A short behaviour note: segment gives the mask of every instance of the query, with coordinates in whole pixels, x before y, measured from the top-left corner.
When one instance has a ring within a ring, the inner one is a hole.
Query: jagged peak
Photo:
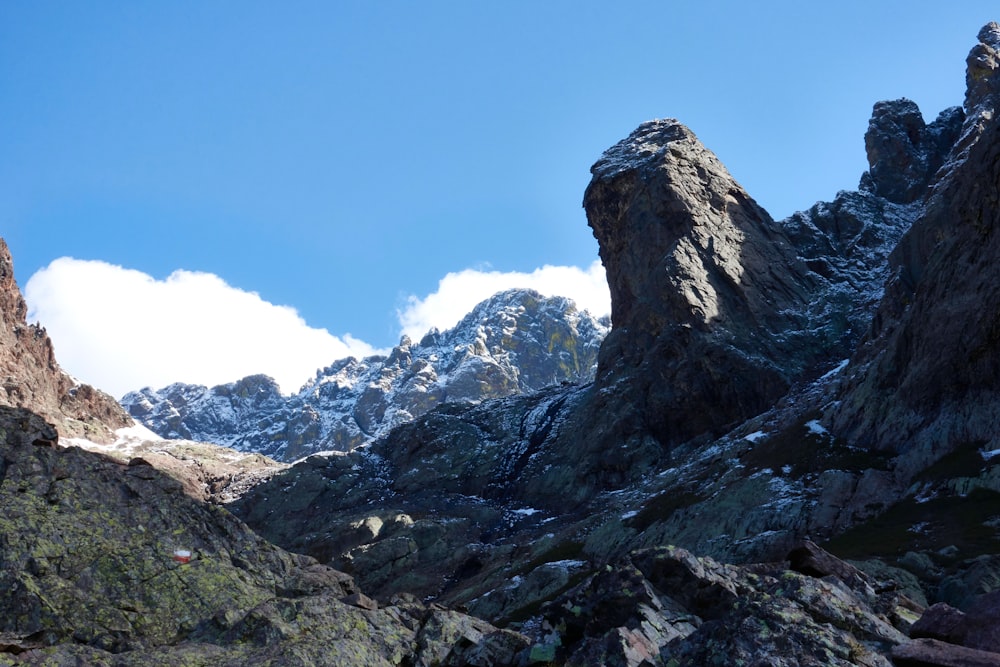
[[[991,115],[996,104],[997,95],[1000,90],[1000,24],[992,22],[985,25],[978,34],[979,43],[971,49],[967,60],[965,109],[970,116],[982,111]]]
[[[0,375],[4,379],[0,389],[0,405],[29,408],[55,424],[62,437],[83,437],[101,441],[112,441],[114,429],[130,425],[132,421],[112,397],[87,385],[82,385],[59,367],[51,339],[42,325],[26,323],[27,305],[15,280],[13,258],[6,242],[0,238]]]
[[[870,168],[862,177],[859,189],[884,198],[894,203],[910,203],[926,196],[930,182],[941,167],[960,134],[965,117],[961,107],[952,107],[942,111],[930,125],[926,124],[918,105],[909,98],[875,102],[865,137],[865,147]]]
[[[322,369],[293,396],[281,397],[273,380],[261,374],[210,389],[178,383],[159,391],[145,390],[127,395],[122,401],[134,415],[162,436],[200,439],[244,450],[260,451],[290,460],[317,450],[351,449],[448,400],[471,402],[528,391],[560,382],[579,382],[591,378],[599,345],[608,328],[605,323],[578,309],[570,298],[544,296],[533,289],[505,289],[480,303],[459,323],[443,333],[433,329],[416,345],[407,335],[385,356],[341,359]]]
[[[535,290],[528,288],[512,288],[497,293],[477,304],[453,329],[460,329],[487,319],[498,317],[499,313],[508,312],[513,309],[528,309],[535,310],[544,305],[553,307],[557,310],[568,314],[578,312],[575,302],[568,297],[546,296]]]
[[[595,178],[609,178],[621,172],[646,166],[655,166],[662,161],[663,154],[671,144],[679,142],[700,142],[692,131],[679,121],[672,118],[649,120],[642,123],[627,137],[605,150],[601,157],[590,169]]]

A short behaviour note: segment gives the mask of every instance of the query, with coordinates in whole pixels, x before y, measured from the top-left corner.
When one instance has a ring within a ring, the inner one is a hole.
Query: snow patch
[[[843,369],[847,367],[849,363],[849,359],[844,359],[833,369],[821,376],[820,380],[826,380],[840,373]]]
[[[823,435],[829,433],[827,429],[820,424],[819,420],[815,419],[806,423],[805,425],[809,432],[818,435]]]

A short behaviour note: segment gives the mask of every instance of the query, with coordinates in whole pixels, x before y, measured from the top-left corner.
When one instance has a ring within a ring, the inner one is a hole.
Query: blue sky
[[[862,139],[874,101],[905,96],[917,101],[927,118],[964,99],[964,60],[982,24],[998,18],[981,2],[547,2],[4,2],[0,6],[0,233],[10,244],[20,285],[62,256],[140,272],[135,285],[158,284],[179,270],[209,274],[233,289],[258,294],[261,303],[292,307],[307,327],[382,348],[396,343],[403,328],[399,313],[441,295],[447,274],[459,288],[479,272],[531,274],[544,265],[590,270],[598,252],[580,204],[591,166],[604,150],[649,118],[676,117],[688,125],[760,203],[778,219],[856,185],[866,163]],[[96,296],[62,291],[54,276],[28,299],[52,335],[63,367],[117,394],[140,376],[114,381],[101,377],[97,345],[73,327],[95,307],[71,309]],[[182,306],[139,308],[130,300],[155,298],[139,289],[106,297],[120,308],[114,322],[102,321],[139,339],[154,327],[205,322]],[[66,264],[59,276],[80,288],[84,281]]]

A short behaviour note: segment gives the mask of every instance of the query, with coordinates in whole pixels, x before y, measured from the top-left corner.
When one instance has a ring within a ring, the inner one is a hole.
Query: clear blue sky
[[[0,2],[0,233],[12,246],[19,283],[60,256],[107,261],[162,279],[178,268],[209,272],[272,303],[293,305],[311,326],[355,335],[378,347],[395,343],[400,330],[395,311],[406,295],[430,295],[446,273],[474,267],[526,272],[546,264],[587,267],[598,255],[580,203],[591,165],[603,151],[650,117],[676,117],[689,126],[763,206],[778,218],[856,185],[866,165],[862,138],[874,101],[905,96],[917,101],[927,118],[963,100],[965,58],[981,25],[1000,16],[981,1],[699,2],[516,1],[492,2],[242,2]]]

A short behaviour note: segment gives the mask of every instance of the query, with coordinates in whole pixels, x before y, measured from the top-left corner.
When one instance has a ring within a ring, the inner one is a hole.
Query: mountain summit
[[[291,461],[319,451],[348,451],[388,433],[391,429],[447,402],[474,402],[537,390],[561,382],[580,383],[592,379],[601,342],[608,326],[563,297],[545,297],[531,290],[516,289],[502,292],[480,303],[453,328],[444,332],[432,330],[418,344],[405,337],[387,356],[342,359],[321,370],[293,396],[282,396],[276,383],[267,376],[250,376],[236,382],[209,388],[197,385],[175,384],[159,390],[145,389],[127,394],[121,401],[132,416],[163,437],[205,441]]]

